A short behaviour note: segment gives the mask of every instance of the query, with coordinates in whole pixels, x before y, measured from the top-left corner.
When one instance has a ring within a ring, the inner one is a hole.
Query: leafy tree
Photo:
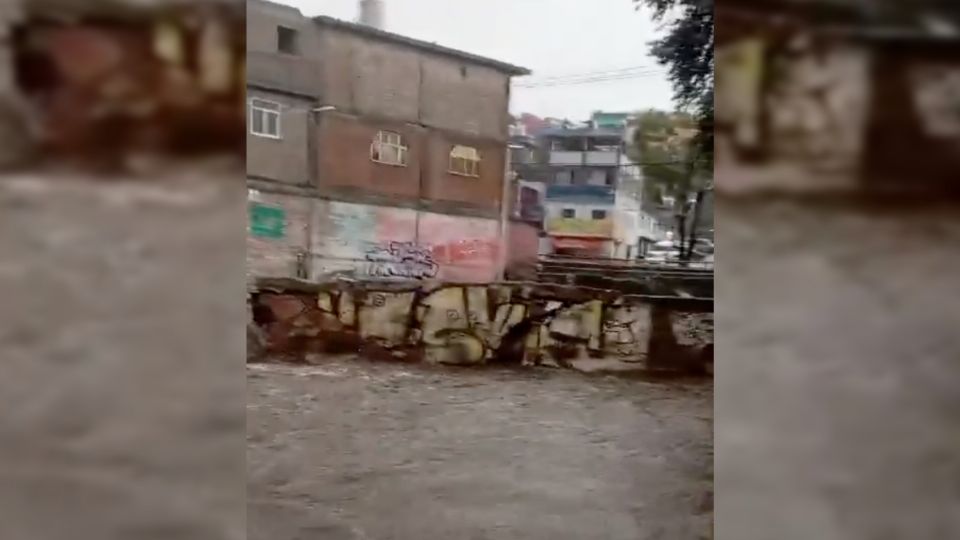
[[[700,135],[697,140],[699,167],[712,167],[713,143],[714,47],[714,9],[713,0],[632,0],[639,6],[647,6],[652,12],[654,20],[664,23],[667,31],[664,37],[651,43],[651,52],[659,63],[668,67],[668,77],[673,85],[675,98],[680,108],[691,110],[699,125]]]
[[[705,176],[695,169],[697,146],[697,136],[689,134],[697,125],[689,114],[649,110],[638,116],[632,149],[632,158],[641,164],[644,178],[643,189],[644,200],[661,204],[666,197],[672,199],[676,233],[681,246],[681,254],[686,258],[686,234],[691,194],[703,188]]]
[[[644,167],[645,176],[674,198],[678,233],[683,258],[689,258],[694,238],[687,239],[686,228],[690,206],[688,202],[694,192],[700,201],[713,168],[714,12],[713,0],[633,0],[639,8],[645,6],[652,10],[654,20],[665,24],[667,32],[664,37],[651,43],[651,52],[659,63],[668,67],[668,77],[673,86],[675,100],[681,109],[690,112],[695,120],[698,131],[690,143],[664,150],[660,140],[665,135],[662,130],[663,116],[649,115],[647,121],[642,120],[637,133],[637,142],[641,163],[681,162]],[[668,114],[676,136],[677,117]],[[666,152],[668,159],[662,160],[661,150]]]

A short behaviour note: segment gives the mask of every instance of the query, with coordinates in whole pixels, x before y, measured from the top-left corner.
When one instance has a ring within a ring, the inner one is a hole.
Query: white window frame
[[[460,176],[478,178],[480,175],[480,166],[482,157],[478,149],[474,147],[463,145],[454,145],[451,149],[449,155],[449,163],[448,172]],[[465,165],[458,169],[457,164]]]
[[[386,165],[394,166],[407,167],[408,161],[409,147],[404,143],[402,134],[395,132],[380,130],[377,134],[371,144],[370,151],[370,158],[373,162]],[[396,154],[398,161],[392,161],[383,157]]]
[[[577,213],[576,208],[565,207],[561,208],[560,217],[562,219],[577,219]],[[565,215],[569,210],[571,214],[569,217]]]
[[[261,98],[251,98],[248,105],[249,111],[248,121],[250,133],[255,136],[273,139],[282,139],[282,111],[283,107],[281,103]],[[271,133],[262,130],[258,132],[255,128],[254,117],[255,113],[262,115],[261,127],[265,127],[269,124],[266,120],[269,115],[275,115],[276,119],[276,133]]]

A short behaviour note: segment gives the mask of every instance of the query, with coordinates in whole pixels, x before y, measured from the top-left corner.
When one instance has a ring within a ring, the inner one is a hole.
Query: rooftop
[[[340,29],[381,41],[418,49],[422,51],[450,57],[467,62],[492,68],[504,73],[515,76],[522,76],[532,74],[529,69],[481,56],[451,48],[389,32],[365,25],[350,22],[326,16],[316,16],[311,19],[319,25]]]
[[[541,131],[539,135],[549,137],[609,137],[614,138],[619,137],[623,137],[624,133],[623,129],[617,128],[591,127],[572,127],[568,128],[558,127],[549,127]]]

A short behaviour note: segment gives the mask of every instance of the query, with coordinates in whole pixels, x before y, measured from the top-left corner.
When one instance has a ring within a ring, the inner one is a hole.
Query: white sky
[[[648,43],[661,35],[647,10],[636,11],[632,0],[386,0],[386,29],[392,32],[485,56],[531,69],[533,76],[515,79],[511,111],[585,121],[593,110],[624,111],[652,108],[672,109],[672,91],[662,68],[648,54]],[[644,75],[637,78],[575,85],[561,85],[538,88],[518,88],[517,84],[550,78],[618,70],[638,67]],[[306,15],[326,15],[350,21],[356,20],[360,0],[274,0],[297,7]]]

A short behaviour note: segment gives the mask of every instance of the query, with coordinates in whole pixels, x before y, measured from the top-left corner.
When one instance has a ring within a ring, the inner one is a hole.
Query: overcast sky
[[[528,112],[539,115],[585,120],[593,110],[617,111],[652,108],[672,109],[672,91],[662,68],[648,55],[648,43],[661,34],[647,10],[635,11],[632,0],[386,0],[386,30],[504,61],[531,69],[533,76],[515,79],[511,113]],[[351,21],[356,20],[359,0],[274,0],[298,7],[306,15],[326,15]],[[632,78],[571,85],[569,77],[625,70],[633,70],[619,73]],[[522,84],[532,84],[553,78],[551,87],[521,88]]]

